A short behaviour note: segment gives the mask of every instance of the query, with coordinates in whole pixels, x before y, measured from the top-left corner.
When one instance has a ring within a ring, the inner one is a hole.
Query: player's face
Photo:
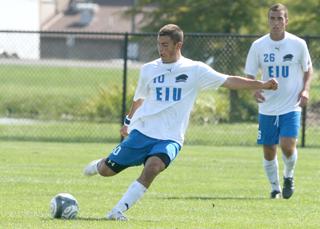
[[[269,14],[269,21],[270,31],[271,35],[280,36],[281,36],[284,34],[286,27],[288,23],[288,19],[285,15],[285,12],[281,10],[282,11],[270,11]]]
[[[179,41],[176,45],[174,42],[169,36],[158,36],[157,44],[159,55],[163,62],[165,63],[169,63],[176,62],[179,57],[179,49],[181,45]]]

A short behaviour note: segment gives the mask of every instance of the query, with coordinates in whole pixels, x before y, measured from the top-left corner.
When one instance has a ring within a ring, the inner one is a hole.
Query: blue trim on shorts
[[[279,139],[282,137],[294,138],[298,138],[299,133],[301,116],[301,112],[297,111],[293,111],[279,116],[275,115],[267,115],[259,114],[259,125],[257,143],[265,145],[274,145],[279,143]]]
[[[126,139],[118,145],[110,154],[107,158],[118,164],[125,167],[136,166],[144,164],[147,158],[153,155],[160,154],[158,153],[167,155],[170,160],[169,163],[170,163],[176,158],[178,154],[182,147],[176,142],[172,140],[164,140],[152,138],[147,136],[143,134],[137,130],[132,130]]]

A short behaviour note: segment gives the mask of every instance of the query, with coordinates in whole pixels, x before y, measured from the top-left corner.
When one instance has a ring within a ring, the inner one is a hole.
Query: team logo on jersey
[[[188,77],[186,74],[182,74],[182,75],[177,76],[175,82],[186,82]]]
[[[292,54],[288,54],[283,57],[283,62],[288,61],[292,61],[293,57],[293,55]]]

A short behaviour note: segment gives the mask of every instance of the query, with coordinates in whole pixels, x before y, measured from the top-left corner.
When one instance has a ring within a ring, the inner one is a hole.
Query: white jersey
[[[304,84],[304,72],[307,72],[312,65],[310,55],[305,41],[292,34],[285,32],[285,38],[279,41],[275,41],[270,38],[270,33],[256,40],[252,45],[249,51],[247,58],[245,69],[246,74],[256,77],[256,76],[260,67],[262,71],[262,80],[266,81],[274,77],[279,83],[278,89],[274,91],[268,90],[263,91],[263,95],[266,100],[259,104],[259,113],[267,115],[279,115],[294,111],[301,111],[298,99]]]
[[[217,88],[222,85],[228,76],[217,72],[207,65],[201,62],[195,61],[182,57],[177,62],[169,64],[163,64],[160,58],[142,66],[137,88],[135,92],[134,101],[140,99],[144,99],[143,103],[136,111],[133,116],[129,127],[129,131],[136,129],[147,136],[158,139],[167,140],[173,140],[182,145],[184,140],[184,136],[189,120],[190,113],[199,90],[210,88]]]

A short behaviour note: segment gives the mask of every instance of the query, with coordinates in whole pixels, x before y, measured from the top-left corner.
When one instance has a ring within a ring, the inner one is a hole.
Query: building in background
[[[0,30],[11,30],[15,31],[20,30],[39,30],[40,28],[39,2],[36,0],[7,0],[5,1],[1,1],[0,14]],[[0,33],[0,52],[2,58],[18,57],[27,58],[39,58],[39,43],[40,39],[39,34],[27,34],[5,33]]]
[[[123,36],[114,34],[109,36],[99,36],[79,34],[76,32],[82,32],[89,33],[93,32],[104,33],[114,33],[139,32],[142,20],[142,16],[130,17],[124,13],[139,0],[3,0],[0,9],[0,31],[32,31],[28,33],[11,33],[0,32],[0,52],[10,57],[16,57],[26,59],[72,59],[95,60],[117,59],[122,57],[123,53]],[[129,57],[132,59],[139,59],[139,44],[135,42],[129,42]],[[59,32],[63,31],[65,34],[56,34]],[[40,31],[45,33],[36,33]]]
[[[139,32],[142,18],[142,16],[133,17],[126,15],[126,11],[130,9],[139,0],[63,0],[68,2],[67,6],[61,3],[59,4],[67,7],[58,7],[54,17],[42,24],[41,30],[50,31],[75,31],[98,32],[110,32],[114,33],[133,32]]]
[[[139,32],[141,27],[142,16],[138,16],[134,17],[126,15],[126,11],[130,9],[135,4],[137,0],[70,0],[65,10],[58,10],[55,16],[42,25],[42,31],[50,33],[41,35],[41,58],[72,59],[97,60],[103,60],[118,59],[123,57],[124,39],[123,35],[119,35],[119,33],[132,32]],[[128,57],[134,60],[139,59],[139,43],[130,41],[128,48]],[[111,33],[113,34],[103,36],[99,35],[95,36],[96,35],[77,34],[77,32],[88,33],[92,32],[97,33]],[[54,36],[51,33],[56,31],[63,31],[67,34]]]

